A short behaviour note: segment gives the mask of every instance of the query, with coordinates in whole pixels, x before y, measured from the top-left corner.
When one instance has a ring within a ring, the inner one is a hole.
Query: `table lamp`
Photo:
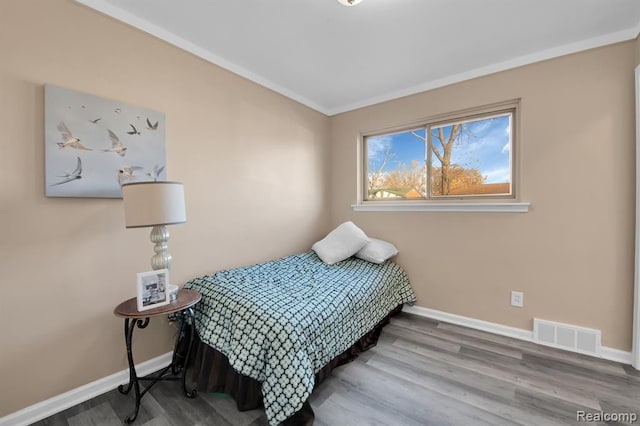
[[[153,270],[170,269],[172,257],[167,251],[169,235],[167,225],[186,223],[186,217],[183,183],[178,182],[159,181],[155,182],[135,182],[122,185],[125,213],[125,228],[152,227],[150,239],[154,244],[155,255],[151,257],[151,265]]]

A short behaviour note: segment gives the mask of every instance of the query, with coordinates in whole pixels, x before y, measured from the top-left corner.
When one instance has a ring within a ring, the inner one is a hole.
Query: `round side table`
[[[135,411],[124,419],[124,423],[132,423],[137,417],[139,411],[141,399],[154,384],[161,380],[172,380],[181,379],[185,395],[189,398],[194,398],[197,394],[196,389],[188,390],[186,384],[186,377],[187,365],[191,352],[195,327],[194,305],[200,301],[201,296],[197,291],[178,289],[177,298],[166,305],[142,311],[137,311],[137,298],[128,299],[117,306],[114,310],[114,314],[125,319],[124,329],[127,354],[130,375],[128,384],[119,386],[118,390],[123,394],[128,394],[133,387],[135,395]],[[132,353],[132,339],[133,331],[136,327],[142,329],[146,328],[149,323],[151,317],[170,315],[172,319],[181,319],[180,331],[177,335],[171,364],[160,371],[144,377],[138,377],[136,371]],[[189,334],[186,354],[183,360],[178,359],[177,352],[179,341],[189,323],[193,326]],[[144,380],[152,382],[141,391],[139,382]],[[183,364],[179,365],[182,360]]]

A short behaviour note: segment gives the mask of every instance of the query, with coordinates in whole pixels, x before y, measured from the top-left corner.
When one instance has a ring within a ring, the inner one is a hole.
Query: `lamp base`
[[[169,232],[166,226],[163,225],[153,226],[150,236],[150,240],[154,243],[154,250],[155,254],[151,259],[151,266],[153,270],[170,269],[172,257],[167,251],[168,247]],[[178,286],[173,284],[167,284],[167,290],[169,293],[169,298],[171,302],[177,300]]]
[[[170,269],[172,257],[167,251],[168,247],[169,232],[166,226],[163,225],[153,226],[150,236],[150,240],[154,243],[154,250],[155,254],[151,259],[151,266],[153,270],[166,269]]]

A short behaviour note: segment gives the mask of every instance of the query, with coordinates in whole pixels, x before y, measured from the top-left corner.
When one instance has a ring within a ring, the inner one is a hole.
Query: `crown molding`
[[[337,107],[329,110],[328,115],[334,115],[416,94],[430,90],[508,70],[567,55],[629,40],[635,39],[640,32],[640,22],[635,27],[625,30],[560,46],[520,57],[467,71],[440,79],[430,81],[398,91],[391,92],[354,103]]]
[[[635,39],[640,32],[640,22],[632,28],[564,45],[494,64],[466,71],[439,79],[429,81],[397,91],[393,91],[352,103],[330,107],[321,105],[306,97],[264,78],[257,74],[173,33],[121,8],[115,6],[104,0],[74,0],[75,2],[86,6],[158,38],[211,63],[229,71],[304,105],[325,115],[331,116],[412,95],[468,80],[566,55],[628,40]]]
[[[293,100],[321,113],[329,115],[326,108],[295,92],[283,87],[215,54],[208,50],[138,16],[113,5],[103,0],[74,0],[75,2],[86,6],[108,16],[149,34],[211,63]]]

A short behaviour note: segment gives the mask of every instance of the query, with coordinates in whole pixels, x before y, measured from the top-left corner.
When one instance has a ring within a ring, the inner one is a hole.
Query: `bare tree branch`
[[[435,149],[430,141],[428,142],[426,138],[413,131],[410,132],[416,137],[420,139],[426,143],[428,143],[429,147],[433,153],[434,153],[440,162],[442,162],[442,157],[440,153]]]
[[[393,156],[391,152],[391,146],[389,143],[386,148],[384,156],[382,162],[377,171],[371,173],[369,180],[369,190],[372,190],[380,186],[385,167],[387,163]]]
[[[444,142],[444,137],[443,128],[441,127],[439,128],[438,129],[438,139],[440,143],[442,146],[443,150],[446,150],[446,146]]]
[[[441,163],[443,162],[443,158],[441,154],[434,148],[432,148],[432,151],[436,156],[440,162]]]
[[[420,135],[414,130],[415,131],[411,131],[411,134],[420,139],[424,141],[425,142],[426,142],[426,138]]]

